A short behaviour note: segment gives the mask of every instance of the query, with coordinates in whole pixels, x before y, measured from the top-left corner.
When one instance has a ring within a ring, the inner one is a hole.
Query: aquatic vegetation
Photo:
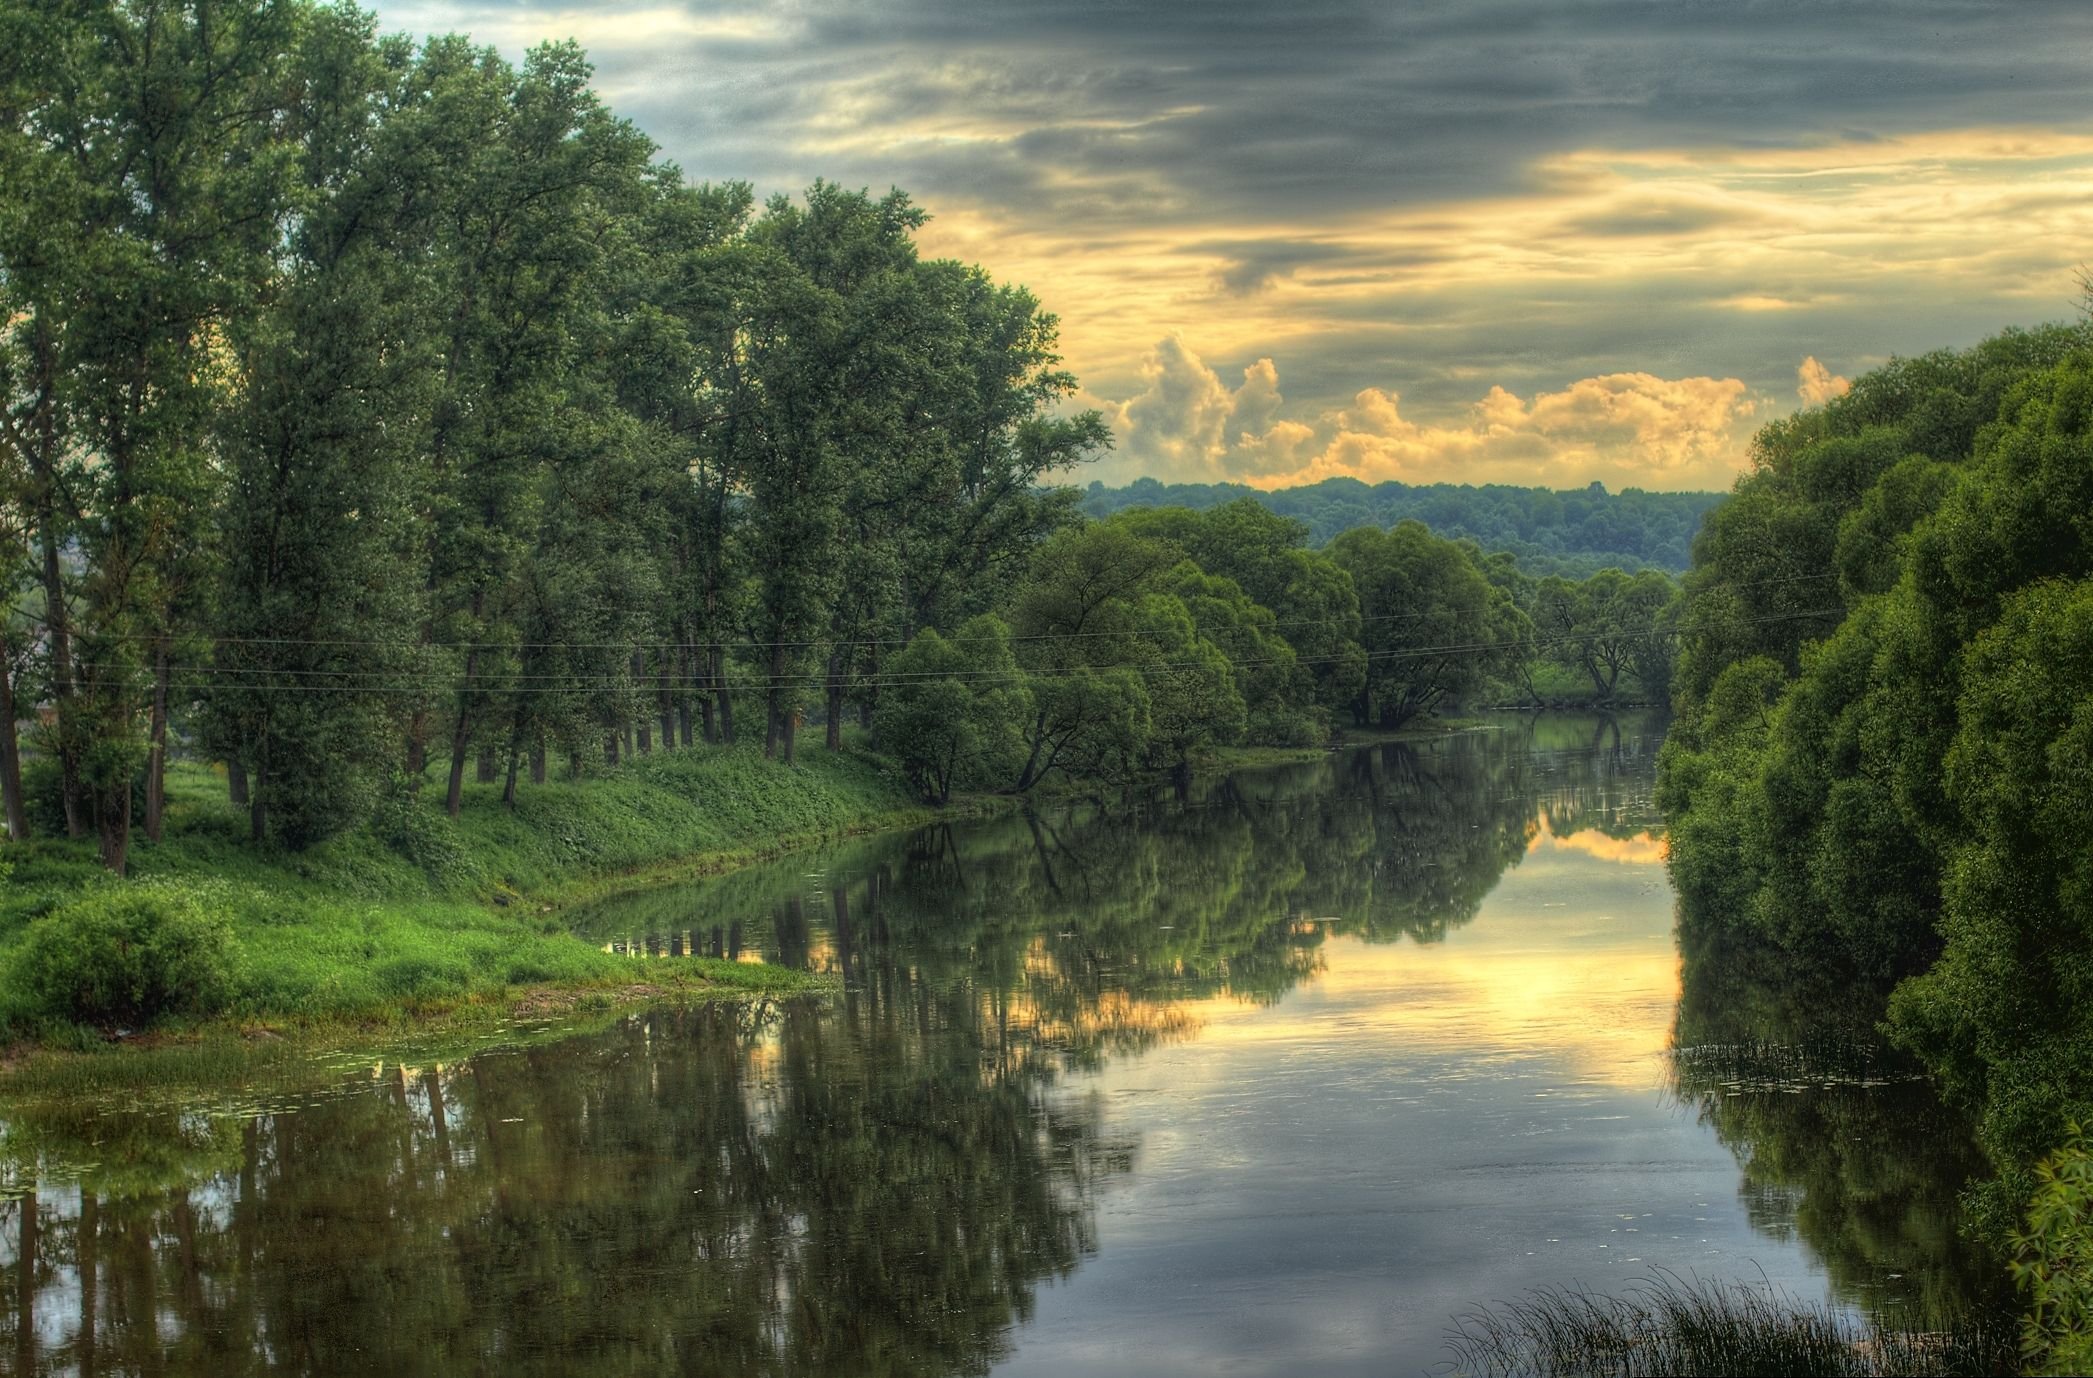
[[[2017,1341],[2011,1323],[1976,1317],[1944,1331],[1913,1332],[1896,1329],[1827,1304],[1811,1304],[1766,1286],[1657,1273],[1616,1295],[1570,1287],[1545,1289],[1457,1317],[1449,1339],[1455,1374],[1579,1378],[1638,1378],[1642,1375],[1841,1375],[1977,1375],[2016,1372]]]

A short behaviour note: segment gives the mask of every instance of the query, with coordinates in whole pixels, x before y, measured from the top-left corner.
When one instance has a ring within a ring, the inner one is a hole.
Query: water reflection
[[[1674,1032],[1676,1093],[1736,1156],[1743,1174],[1739,1189],[1755,1228],[1776,1239],[1800,1238],[1823,1263],[1838,1299],[1911,1328],[1934,1331],[1978,1311],[2010,1314],[2017,1308],[2003,1261],[1966,1232],[1958,1197],[1964,1185],[1989,1175],[1966,1119],[1945,1107],[1913,1063],[1879,1044],[1875,1031],[1888,991],[1822,981],[1700,931],[1688,916],[1682,923],[1683,983]]]
[[[1086,1106],[1044,1099],[1045,1066],[993,1054],[968,1000],[893,971],[843,1008],[807,1001],[776,1009],[710,1008],[637,1017],[604,1034],[445,1067],[387,1068],[367,1093],[210,1128],[208,1151],[158,1161],[166,1178],[89,1168],[73,1188],[45,1188],[6,1205],[16,1368],[119,1372],[570,1373],[585,1359],[589,1373],[966,1373],[987,1367],[1042,1279],[1069,1271],[1092,1245],[1092,1180],[1128,1167],[1130,1148],[1103,1138]],[[105,1115],[101,1148],[125,1152],[107,1133],[165,1136],[176,1125]]]
[[[1713,1021],[1763,997],[1713,988],[1689,960],[1683,1002],[1649,790],[1656,739],[1646,724],[1548,718],[1421,743],[1389,743],[1140,798],[1071,802],[994,820],[841,844],[704,883],[629,896],[576,918],[585,933],[644,962],[700,952],[837,972],[845,986],[836,999],[634,1016],[607,1030],[441,1066],[383,1066],[322,1096],[235,1115],[56,1102],[7,1106],[0,1141],[15,1181],[39,1185],[0,1206],[0,1284],[13,1372],[943,1374],[980,1373],[1005,1360],[1047,1294],[1086,1319],[1085,1277],[1124,1296],[1099,1217],[1117,1182],[1159,1181],[1171,1205],[1154,1217],[1120,1204],[1148,1238],[1202,1255],[1197,1188],[1236,1171],[1288,1196],[1253,1224],[1253,1246],[1314,1257],[1328,1274],[1356,1244],[1365,1286],[1452,1289],[1417,1318],[1434,1349],[1446,1309],[1504,1291],[1509,1243],[1545,1250],[1589,1191],[1605,1221],[1580,1257],[1666,1229],[1688,1249],[1707,1193],[1694,1176],[1675,1220],[1619,1214],[1613,1177],[1558,1181],[1552,1163],[1610,1175],[1621,1152],[1660,1172],[1690,1122],[1650,1101],[1675,1006],[1681,1043],[1741,1043]],[[1910,1107],[1794,1096],[1737,1096],[1681,1074],[1673,1091],[1737,1155],[1765,1237],[1801,1237],[1851,1297],[1879,1296],[1895,1270],[1948,1294],[1964,1286],[1930,1174],[1957,1167],[1889,1144]],[[1305,1122],[1327,1122],[1341,1169],[1274,1171],[1253,1144]],[[1149,1065],[1198,1053],[1167,1111],[1138,1122],[1118,1113]],[[1228,1341],[1243,1362],[1287,1372],[1299,1335]],[[1393,1241],[1365,1224],[1394,1208],[1422,1210],[1445,1235]],[[1461,1244],[1496,1209],[1516,1219],[1491,1248]],[[1358,1338],[1377,1372],[1411,1339]],[[1232,1314],[1179,1306],[1169,1322],[1225,1327]],[[1272,1285],[1265,1299],[1305,1317],[1317,1299]],[[1034,1346],[1042,1372],[1069,1364],[1078,1347]],[[1093,1371],[1129,1371],[1130,1355],[1106,1349]],[[1626,1151],[1616,1120],[1641,1115]]]

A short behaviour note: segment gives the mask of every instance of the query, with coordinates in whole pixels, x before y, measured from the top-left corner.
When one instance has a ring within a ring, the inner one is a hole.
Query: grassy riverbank
[[[811,750],[792,768],[737,747],[654,754],[587,781],[527,789],[511,811],[492,786],[469,787],[459,819],[445,818],[437,797],[391,799],[367,827],[300,854],[249,843],[243,813],[227,801],[223,781],[197,765],[171,771],[169,822],[163,842],[135,847],[129,881],[102,877],[90,842],[44,841],[9,850],[14,872],[0,892],[0,1037],[15,1044],[86,1047],[150,1022],[180,1030],[219,1020],[274,1029],[395,1025],[439,1018],[499,1018],[523,989],[582,992],[597,1001],[663,977],[566,933],[559,907],[614,888],[726,869],[807,841],[923,821],[932,816],[877,756]],[[803,978],[767,967],[733,977],[695,962],[667,982],[686,998],[711,985],[733,990],[798,988]]]

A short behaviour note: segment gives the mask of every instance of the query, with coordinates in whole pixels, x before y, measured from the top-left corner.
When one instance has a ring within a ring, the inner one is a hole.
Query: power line
[[[357,638],[241,637],[217,635],[209,638],[215,646],[369,647],[410,654],[496,650],[606,650],[624,652],[718,650],[729,652],[806,649],[838,645],[855,647],[906,646],[912,638],[876,637],[826,637],[800,640],[584,641],[401,641],[393,639]],[[1016,645],[1155,635],[1137,631],[1025,633],[1004,638]],[[1725,589],[1745,589],[1838,579],[1836,572],[1819,572],[1719,585]],[[1311,627],[1343,633],[1351,622],[1315,618],[1281,620],[1253,625],[1260,631]],[[149,632],[91,632],[72,627],[70,633],[81,640],[148,642],[160,640],[166,634]],[[1444,616],[1443,610],[1366,615],[1358,619],[1359,626],[1409,622]],[[48,628],[52,625],[46,617],[20,608],[18,614]],[[975,640],[954,634],[944,639],[962,644]]]
[[[314,671],[358,677],[359,683],[295,684],[201,680],[183,686],[191,696],[207,691],[287,693],[362,693],[405,696],[415,692],[499,694],[529,688],[541,693],[606,688],[640,691],[672,689],[708,693],[720,687],[749,692],[805,687],[819,680],[818,674],[739,678],[720,685],[660,677],[578,672],[570,675],[526,676],[522,675],[386,677],[370,671]],[[974,684],[1015,683],[1113,673],[1135,673],[1146,677],[1178,671],[1212,668],[1213,658],[1195,660],[1098,665],[1051,666],[1034,669],[895,672],[883,671],[850,679],[852,687],[878,687],[940,681]],[[1510,650],[1543,651],[1616,639],[1624,633],[1604,632],[1542,638],[1475,641],[1364,652],[1360,658],[1371,664],[1476,656]],[[1347,663],[1352,656],[1232,658],[1220,653],[1218,660],[1232,670],[1291,664],[1305,666]],[[1742,619],[1732,625],[1764,625],[1841,615],[1843,608],[1825,608]],[[252,674],[251,668],[179,666],[182,674]],[[1664,634],[1654,627],[1624,635],[1638,637]]]

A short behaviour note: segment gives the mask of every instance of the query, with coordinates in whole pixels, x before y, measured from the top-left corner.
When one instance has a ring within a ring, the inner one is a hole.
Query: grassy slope
[[[223,781],[197,765],[171,771],[169,827],[160,845],[139,837],[131,855],[133,876],[178,876],[208,886],[232,917],[239,946],[233,1015],[251,1019],[332,1020],[397,1017],[403,1009],[450,1005],[537,983],[614,987],[634,980],[633,963],[568,935],[552,908],[559,902],[672,863],[680,870],[712,869],[802,841],[927,817],[904,785],[874,756],[812,750],[790,769],[744,747],[645,756],[598,779],[525,788],[514,812],[501,807],[495,786],[469,787],[459,820],[443,818],[439,797],[424,797],[370,828],[296,855],[245,842],[244,814],[227,803]],[[0,1035],[63,1037],[66,1031],[35,1027],[8,977],[12,952],[28,922],[102,879],[90,843],[60,840],[13,848],[14,876],[0,892]]]

